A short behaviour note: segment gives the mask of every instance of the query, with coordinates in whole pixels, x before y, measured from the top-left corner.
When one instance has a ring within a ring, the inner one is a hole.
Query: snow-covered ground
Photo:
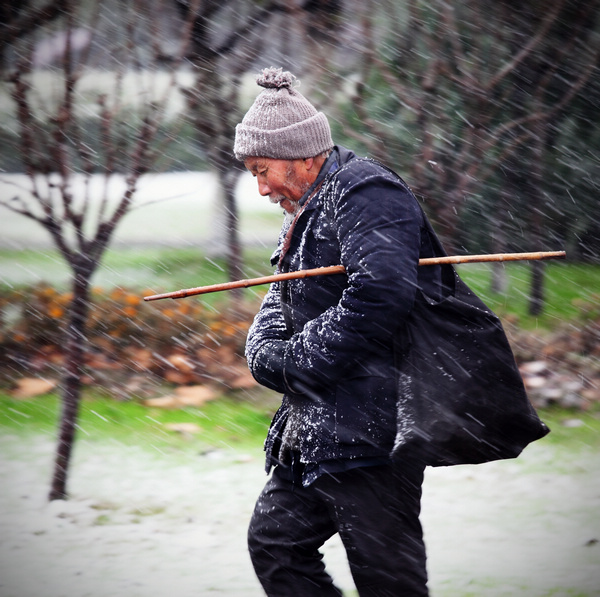
[[[245,545],[246,526],[256,497],[265,480],[260,449],[251,454],[217,452],[201,455],[166,454],[114,442],[90,443],[82,436],[77,445],[70,485],[71,500],[48,503],[45,498],[51,473],[53,445],[50,437],[41,435],[22,438],[4,434],[0,439],[0,597],[197,597],[212,595],[257,597],[263,594],[252,572]],[[429,554],[430,585],[433,597],[497,596],[600,596],[600,457],[588,448],[564,455],[544,439],[529,447],[519,459],[477,466],[427,470],[422,517]],[[341,545],[334,539],[326,545],[326,559],[340,587],[353,591]]]

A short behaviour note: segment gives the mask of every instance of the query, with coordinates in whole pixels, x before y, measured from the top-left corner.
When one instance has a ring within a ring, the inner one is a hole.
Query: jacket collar
[[[322,184],[327,176],[334,173],[344,164],[355,156],[354,153],[340,146],[334,146],[334,147],[329,156],[322,166],[317,177],[311,186],[302,197],[299,202],[302,207],[313,194],[314,194],[316,189]],[[309,203],[305,208],[305,211],[308,210],[314,209],[314,204]]]

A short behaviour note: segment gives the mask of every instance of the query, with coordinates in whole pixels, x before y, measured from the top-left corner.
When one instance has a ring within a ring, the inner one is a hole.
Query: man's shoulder
[[[398,179],[399,177],[392,169],[377,161],[371,158],[358,156],[352,151],[338,145],[337,149],[340,156],[340,167],[336,174],[340,176],[350,176],[363,175],[367,174]]]
[[[342,147],[338,147],[341,163],[340,167],[335,173],[335,178],[345,185],[351,185],[365,182],[374,178],[384,179],[398,183],[402,180],[395,172],[386,166],[379,162],[370,158],[358,156],[349,150]]]

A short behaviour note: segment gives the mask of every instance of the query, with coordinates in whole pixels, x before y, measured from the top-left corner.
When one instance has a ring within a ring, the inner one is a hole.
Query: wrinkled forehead
[[[264,157],[249,157],[244,160],[244,165],[250,172],[254,173],[261,170],[275,166],[279,164],[285,164],[289,162],[289,160],[284,160],[272,158]]]
[[[264,167],[266,164],[266,158],[254,157],[249,157],[244,160],[244,165],[247,169],[251,171],[251,172],[256,170],[260,167]]]

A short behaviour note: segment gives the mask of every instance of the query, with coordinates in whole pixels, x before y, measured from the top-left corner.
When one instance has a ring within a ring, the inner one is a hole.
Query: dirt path
[[[70,484],[71,501],[45,503],[53,449],[51,438],[37,435],[27,440],[5,435],[0,438],[0,597],[199,597],[213,595],[253,597],[262,595],[248,560],[245,542],[246,526],[255,498],[264,482],[261,453],[239,454],[224,452],[185,457],[180,454],[163,454],[117,443],[93,444],[82,438],[78,444]],[[584,447],[579,455],[563,455],[543,440],[528,448],[519,460],[478,466],[428,470],[425,484],[422,516],[428,548],[432,597],[469,596],[600,596],[600,457]],[[326,546],[326,559],[340,586],[354,594],[341,546],[334,540]]]

